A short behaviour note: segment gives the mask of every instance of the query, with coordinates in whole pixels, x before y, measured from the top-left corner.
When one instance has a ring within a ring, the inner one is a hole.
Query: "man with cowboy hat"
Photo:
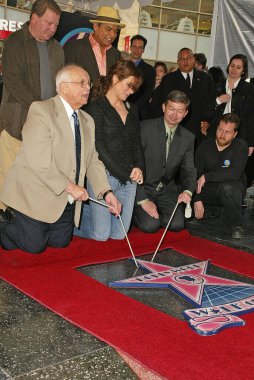
[[[85,69],[89,74],[92,83],[102,75],[105,76],[112,65],[121,58],[120,52],[116,48],[112,46],[112,44],[117,36],[119,29],[124,28],[125,24],[121,23],[119,13],[114,7],[102,6],[98,10],[97,15],[95,19],[89,20],[93,25],[94,32],[89,35],[89,37],[85,37],[81,39],[70,41],[64,46],[65,56],[66,63],[74,63],[79,65]]]

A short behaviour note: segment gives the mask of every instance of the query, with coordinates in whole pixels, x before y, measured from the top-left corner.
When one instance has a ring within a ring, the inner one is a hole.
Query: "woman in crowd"
[[[155,87],[153,88],[157,88],[161,82],[162,79],[165,74],[167,74],[167,67],[165,63],[163,62],[156,62],[154,66],[154,68],[156,72],[156,78]]]
[[[236,54],[231,58],[227,67],[228,78],[219,83],[215,87],[215,113],[213,123],[213,130],[215,131],[221,116],[226,113],[231,112],[237,114],[240,118],[241,122],[238,134],[237,136],[241,138],[247,142],[249,149],[249,162],[254,150],[254,112],[253,108],[254,102],[254,86],[245,81],[248,76],[248,64],[247,57],[242,54]],[[247,171],[248,175],[248,184],[253,180],[253,168]]]
[[[146,110],[146,117],[145,119],[153,118],[153,113],[151,109],[150,108],[150,104],[152,101],[154,97],[158,96],[158,88],[160,84],[162,79],[167,73],[168,72],[166,64],[163,62],[158,61],[158,62],[155,63],[154,68],[156,72],[155,84],[154,89],[153,91]]]
[[[93,118],[95,122],[95,135],[96,147],[100,160],[104,163],[110,185],[118,199],[122,204],[122,212],[121,217],[126,230],[128,231],[131,221],[134,204],[137,183],[141,184],[143,181],[143,176],[141,168],[141,146],[138,114],[135,105],[131,104],[126,101],[129,95],[136,91],[142,82],[141,74],[134,64],[130,61],[119,61],[111,67],[107,76],[99,79],[95,84],[93,88],[92,99],[86,110]],[[104,241],[109,238],[116,239],[123,239],[125,236],[122,226],[118,218],[111,216],[107,209],[102,206],[90,201],[89,205],[85,204],[83,208],[83,215],[79,229],[74,230],[75,235],[87,238]],[[91,198],[95,197],[89,183],[87,183],[87,189]]]

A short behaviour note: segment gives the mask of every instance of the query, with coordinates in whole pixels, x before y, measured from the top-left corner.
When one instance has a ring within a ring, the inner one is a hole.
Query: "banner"
[[[254,45],[254,23],[253,25],[254,11],[253,0],[217,0],[215,3],[213,19],[212,42],[212,52],[209,67],[214,66],[220,66],[225,71],[226,68],[231,57],[235,54],[241,53],[247,56],[249,65],[249,77],[254,77],[254,57],[253,53]]]

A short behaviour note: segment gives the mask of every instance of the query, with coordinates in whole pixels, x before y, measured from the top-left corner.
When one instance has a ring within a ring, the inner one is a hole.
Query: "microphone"
[[[189,203],[186,204],[185,213],[185,218],[187,219],[191,218],[192,214],[192,211],[191,204]]]

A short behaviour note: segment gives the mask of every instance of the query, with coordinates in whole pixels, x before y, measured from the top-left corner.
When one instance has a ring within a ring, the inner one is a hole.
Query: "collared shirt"
[[[67,101],[62,97],[59,95],[61,100],[63,104],[70,122],[70,126],[73,134],[74,141],[75,143],[75,133],[74,122],[74,118],[72,116],[74,111]],[[68,196],[68,201],[71,205],[72,204],[74,203],[74,199],[69,193]],[[78,110],[76,110],[75,111],[78,115]]]
[[[187,74],[189,74],[190,78],[190,87],[192,87],[193,77],[193,69],[192,71],[188,73],[184,72],[181,72],[185,80],[187,79]]]
[[[104,46],[102,50],[101,47],[101,45],[94,39],[92,34],[90,34],[89,37],[89,41],[91,45],[93,52],[94,52],[98,67],[100,75],[105,76],[106,76],[106,51],[112,47],[112,45],[105,47]]]
[[[178,127],[178,125],[172,128],[169,127],[165,119],[164,118],[164,122],[166,133],[166,135],[170,136],[170,132],[172,133],[171,140],[172,142],[176,131]],[[184,190],[184,192],[186,192],[191,198],[192,196],[192,192],[188,190]]]
[[[133,61],[132,61],[136,67],[137,66],[138,66],[142,59],[141,57],[140,59]]]
[[[231,97],[230,101],[227,103],[226,104],[223,114],[230,113],[231,111],[232,94],[232,90],[229,87],[229,82],[227,78],[226,83],[226,94],[230,95]],[[241,79],[240,77],[234,84],[233,90],[234,89],[238,86],[238,85]],[[216,102],[219,106],[221,104],[221,100],[220,102],[219,98],[216,98]]]
[[[78,114],[78,110],[74,110],[72,108],[68,102],[62,97],[60,96],[61,101],[62,101],[67,114],[70,122],[71,129],[73,134],[74,140],[75,142],[75,135],[74,122],[74,118],[72,116],[74,111]]]
[[[172,135],[171,140],[173,140],[174,136],[175,133],[178,126],[177,124],[175,127],[171,128],[169,127],[165,119],[164,118],[164,122],[166,134],[167,135],[169,136],[172,132]]]

